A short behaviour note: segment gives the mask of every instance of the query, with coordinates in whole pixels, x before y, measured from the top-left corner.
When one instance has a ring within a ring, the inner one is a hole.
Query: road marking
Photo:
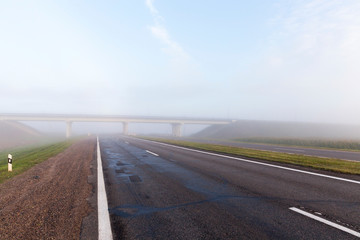
[[[100,149],[99,140],[97,136],[97,163],[98,169],[97,173],[98,191],[97,199],[98,207],[98,239],[100,240],[104,240],[113,239],[110,222],[110,218],[109,215],[107,198],[105,188],[104,178],[103,173],[101,156]]]
[[[360,233],[350,229],[338,224],[332,222],[309,213],[294,207],[288,208],[293,211],[308,217],[323,223],[338,229],[353,235],[360,238]]]
[[[159,156],[159,155],[148,150],[145,151],[155,156]]]
[[[285,170],[302,173],[331,179],[358,184],[360,184],[360,181],[353,180],[344,178],[336,177],[328,175],[311,172],[292,168],[286,167],[260,162],[234,157],[208,152],[193,149],[189,148],[172,145],[144,139],[136,138],[138,140],[150,142],[166,146],[184,150],[200,153],[213,156],[231,159],[250,163],[255,164],[271,167]]]
[[[126,144],[129,144],[129,142],[125,141]]]

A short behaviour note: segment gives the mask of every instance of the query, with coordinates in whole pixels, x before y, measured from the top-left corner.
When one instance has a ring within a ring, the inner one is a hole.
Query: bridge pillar
[[[128,135],[128,122],[122,122],[123,126],[123,133],[124,135]]]
[[[70,138],[72,134],[72,122],[70,121],[66,121],[66,126],[67,124],[66,129],[66,138]]]
[[[175,137],[181,137],[181,128],[183,124],[181,123],[172,123],[172,135]]]

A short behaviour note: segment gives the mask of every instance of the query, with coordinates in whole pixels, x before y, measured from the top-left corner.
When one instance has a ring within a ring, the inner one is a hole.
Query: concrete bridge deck
[[[23,114],[18,113],[14,114],[0,114],[0,120],[13,121],[62,121],[66,123],[66,137],[70,137],[72,133],[72,122],[121,122],[123,125],[123,134],[128,135],[128,123],[167,123],[172,125],[172,132],[173,136],[181,137],[181,128],[183,124],[196,124],[207,125],[224,124],[228,124],[235,121],[235,120],[207,118],[164,117],[144,116],[115,115],[90,115],[68,114]]]

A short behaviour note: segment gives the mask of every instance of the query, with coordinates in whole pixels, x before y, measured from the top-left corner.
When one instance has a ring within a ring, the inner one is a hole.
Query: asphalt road
[[[344,176],[355,181],[351,182],[276,167],[193,151],[157,143],[132,138],[102,137],[100,141],[104,173],[113,232],[116,239],[360,239],[355,236],[289,209],[293,207],[297,209],[348,228],[359,235],[360,229],[360,176]],[[340,177],[345,175],[330,175]]]
[[[196,138],[182,138],[178,140],[186,140],[190,141],[203,143],[218,144],[227,146],[231,146],[261,150],[289,153],[296,154],[322,157],[349,160],[356,161],[360,161],[360,152],[333,150],[322,149],[306,148],[286,146],[282,146],[262,144],[246,143],[240,142],[236,142],[220,140],[194,139]]]

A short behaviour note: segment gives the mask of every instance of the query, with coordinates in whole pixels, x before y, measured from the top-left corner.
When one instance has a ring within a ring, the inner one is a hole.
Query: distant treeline
[[[360,142],[358,141],[335,140],[326,140],[304,139],[300,139],[278,138],[236,138],[238,139],[233,139],[236,141],[254,143],[277,144],[281,145],[294,146],[310,147],[331,148],[335,149],[354,150],[360,150]]]

